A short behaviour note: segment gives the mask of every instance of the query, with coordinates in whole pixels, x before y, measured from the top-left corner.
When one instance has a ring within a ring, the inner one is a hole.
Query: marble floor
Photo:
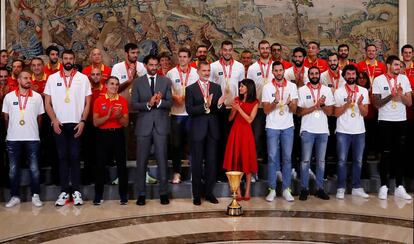
[[[225,213],[230,198],[219,198],[220,204],[203,202],[201,206],[194,206],[190,199],[172,199],[170,205],[160,205],[159,200],[148,200],[146,206],[138,206],[131,200],[127,206],[120,206],[117,201],[106,201],[100,206],[95,206],[88,202],[79,207],[68,205],[58,208],[48,201],[42,208],[32,207],[31,203],[24,203],[14,208],[6,209],[3,203],[0,209],[0,242],[15,243],[137,243],[286,243],[413,243],[413,202],[395,198],[391,195],[387,201],[378,200],[374,194],[368,200],[347,195],[345,200],[336,200],[333,195],[330,201],[325,201],[312,197],[304,202],[298,200],[290,203],[279,197],[273,202],[269,203],[262,198],[253,198],[249,201],[241,201],[244,213],[241,217],[229,217]]]

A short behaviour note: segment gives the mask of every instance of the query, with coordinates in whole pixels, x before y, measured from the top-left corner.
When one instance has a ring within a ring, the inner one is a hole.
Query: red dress
[[[257,160],[255,143],[252,129],[250,124],[237,112],[235,116],[234,122],[231,129],[229,134],[225,152],[224,163],[223,168],[229,171],[240,171],[246,173],[256,173],[258,168],[257,164]],[[246,114],[250,115],[252,110],[256,104],[258,104],[257,100],[249,103],[245,103],[240,101],[236,98],[240,103],[240,107]]]

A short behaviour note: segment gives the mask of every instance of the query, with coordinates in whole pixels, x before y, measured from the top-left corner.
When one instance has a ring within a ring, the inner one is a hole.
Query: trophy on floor
[[[231,192],[232,192],[232,196],[233,198],[227,209],[227,215],[232,216],[238,216],[243,214],[242,208],[236,199],[237,193],[237,191],[240,186],[241,179],[243,175],[243,172],[233,171],[228,171],[230,172],[226,172],[227,177]]]

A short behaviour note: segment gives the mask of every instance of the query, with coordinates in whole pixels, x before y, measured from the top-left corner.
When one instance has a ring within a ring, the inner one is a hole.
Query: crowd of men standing
[[[315,196],[326,200],[330,197],[324,190],[323,182],[326,175],[337,175],[337,199],[345,199],[348,155],[352,157],[351,195],[366,198],[370,197],[361,186],[361,174],[368,150],[380,152],[379,170],[381,183],[378,192],[379,199],[387,199],[390,178],[396,178],[394,196],[409,200],[412,198],[404,189],[403,177],[409,166],[408,150],[414,139],[414,128],[412,102],[414,81],[413,46],[406,44],[401,50],[402,61],[395,55],[389,55],[384,63],[377,60],[377,47],[371,43],[366,46],[365,59],[356,64],[348,58],[349,48],[346,44],[339,45],[336,52],[329,52],[327,60],[318,57],[319,47],[318,42],[309,42],[306,49],[299,47],[293,49],[290,61],[283,59],[282,45],[264,40],[258,44],[259,58],[253,63],[251,50],[241,52],[239,61],[232,59],[235,53],[231,41],[222,41],[219,60],[211,63],[207,60],[208,48],[203,45],[198,46],[194,59],[189,48],[180,48],[177,54],[178,62],[173,67],[171,55],[164,53],[146,56],[141,64],[138,60],[138,46],[132,42],[125,45],[125,61],[116,64],[111,68],[102,63],[102,55],[100,49],[93,49],[90,54],[91,65],[83,68],[75,64],[75,53],[70,50],[61,51],[54,45],[45,50],[50,62],[46,63],[36,56],[28,63],[18,59],[10,61],[6,50],[0,50],[0,97],[5,131],[2,130],[1,147],[7,149],[7,164],[9,168],[11,198],[5,207],[12,207],[20,203],[20,167],[27,161],[31,174],[32,203],[36,206],[43,206],[40,197],[39,163],[51,165],[55,183],[61,184],[61,191],[55,204],[62,206],[72,201],[76,205],[82,205],[80,164],[82,154],[85,170],[84,183],[95,182],[94,205],[103,203],[106,164],[116,162],[121,205],[128,204],[128,175],[126,165],[126,128],[130,123],[130,113],[135,115],[136,156],[137,172],[135,182],[137,189],[137,205],[146,205],[147,160],[152,152],[158,165],[160,204],[169,204],[167,161],[171,158],[173,165],[172,184],[181,183],[181,165],[188,148],[191,167],[193,203],[200,206],[203,195],[210,203],[219,203],[213,192],[216,181],[224,178],[223,163],[227,140],[234,114],[241,111],[238,99],[242,97],[240,83],[247,79],[255,83],[255,92],[259,105],[253,116],[246,117],[252,128],[257,157],[267,164],[269,192],[265,199],[272,202],[276,196],[277,177],[281,179],[284,199],[294,201],[291,191],[291,178],[300,173],[300,200],[306,200],[310,194],[309,177],[314,175],[316,182]],[[325,157],[332,156],[337,162],[337,169],[325,169]],[[310,166],[314,156],[316,168],[315,176]]]

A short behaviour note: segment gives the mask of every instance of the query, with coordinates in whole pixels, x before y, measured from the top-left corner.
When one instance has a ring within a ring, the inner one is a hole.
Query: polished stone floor
[[[245,212],[241,217],[229,217],[225,213],[230,198],[220,198],[220,203],[215,205],[204,201],[201,206],[194,206],[190,199],[172,199],[170,205],[160,205],[159,200],[149,200],[145,206],[138,206],[131,200],[127,206],[120,206],[117,201],[106,201],[100,206],[95,206],[88,202],[79,207],[68,205],[56,209],[52,202],[48,202],[41,208],[32,207],[31,203],[24,203],[14,208],[6,209],[3,204],[0,208],[0,241],[14,243],[147,243],[296,243],[413,243],[413,202],[395,198],[391,195],[387,201],[382,201],[372,194],[368,200],[346,195],[345,200],[336,200],[333,195],[330,201],[323,201],[313,197],[304,202],[298,200],[290,203],[279,197],[270,203],[259,197],[241,203]]]

